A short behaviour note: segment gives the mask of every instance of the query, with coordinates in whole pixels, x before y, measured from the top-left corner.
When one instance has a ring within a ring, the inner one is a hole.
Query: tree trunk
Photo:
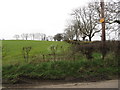
[[[83,39],[84,42],[86,37],[87,36],[85,36],[81,38]]]
[[[91,41],[92,37],[90,35],[89,37],[89,41]]]
[[[26,39],[27,41],[27,36]]]

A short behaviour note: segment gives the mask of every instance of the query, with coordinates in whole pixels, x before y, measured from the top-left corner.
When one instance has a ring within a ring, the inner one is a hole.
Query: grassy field
[[[8,83],[17,83],[24,82],[23,79],[24,78],[32,79],[53,80],[74,80],[87,81],[108,79],[117,78],[118,72],[118,63],[117,65],[118,56],[116,59],[115,57],[113,53],[114,52],[110,52],[105,56],[104,61],[101,57],[101,54],[97,52],[94,51],[92,54],[93,58],[91,59],[87,59],[85,55],[79,52],[76,52],[71,48],[72,44],[69,44],[65,42],[51,41],[34,41],[10,40],[4,40],[2,43],[3,47],[2,48],[2,62],[3,64],[2,69],[2,73],[3,81],[7,82]],[[22,51],[23,47],[32,47],[32,48],[29,54],[30,54],[29,61],[28,59],[27,63],[23,57],[23,55]],[[42,57],[44,54],[45,58],[45,59],[43,63],[42,61],[43,57]],[[55,57],[49,55],[52,54],[55,52]],[[53,46],[57,48],[54,50],[51,49]],[[47,63],[45,60],[48,60]],[[66,57],[67,55],[67,59]]]
[[[47,55],[52,53],[51,49],[49,48],[52,46],[56,46],[57,48],[56,53],[65,53],[62,51],[67,51],[67,50],[69,47],[71,45],[65,42],[49,41],[34,41],[26,40],[28,41],[22,40],[4,40],[3,42],[2,40],[2,44],[3,48],[2,51],[3,57],[2,59],[3,65],[13,64],[20,63],[24,63],[25,59],[24,61],[22,50],[23,47],[32,47],[32,48],[29,54],[30,54],[29,62],[30,61],[34,59],[41,56],[42,58],[42,55]]]

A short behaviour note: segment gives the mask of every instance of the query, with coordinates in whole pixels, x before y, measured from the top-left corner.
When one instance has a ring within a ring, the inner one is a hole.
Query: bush
[[[92,54],[94,50],[93,45],[88,43],[84,43],[86,44],[77,45],[73,46],[72,50],[75,52],[77,52],[81,53],[86,56],[87,59],[92,59],[92,57],[93,59]]]
[[[110,52],[113,52],[118,59],[120,55],[120,48],[119,50],[120,46],[120,41],[107,41],[104,43],[103,43],[100,41],[95,41],[97,42],[93,41],[95,42],[79,42],[79,46],[78,44],[74,44],[72,47],[72,51],[76,53],[78,52],[81,53],[86,56],[87,59],[92,59],[93,57],[92,56],[93,52],[94,52],[98,53],[97,52],[101,53],[102,57],[102,59],[104,59],[106,55]]]
[[[24,58],[26,62],[28,62],[29,56],[30,50],[31,52],[32,47],[31,46],[29,47],[23,47],[22,50],[23,58]]]

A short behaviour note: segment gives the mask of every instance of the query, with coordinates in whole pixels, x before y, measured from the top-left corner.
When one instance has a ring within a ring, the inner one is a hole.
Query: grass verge
[[[90,61],[84,60],[79,60],[71,61],[67,60],[61,61],[54,61],[44,62],[36,64],[27,64],[17,65],[19,64],[13,65],[9,65],[3,66],[3,81],[5,81],[9,83],[19,83],[21,82],[23,77],[31,79],[35,79],[50,80],[78,80],[83,81],[98,80],[107,79],[111,79],[111,77],[116,77],[118,72],[118,67],[114,65],[109,65],[105,66],[105,61],[101,60],[102,59],[99,59]]]

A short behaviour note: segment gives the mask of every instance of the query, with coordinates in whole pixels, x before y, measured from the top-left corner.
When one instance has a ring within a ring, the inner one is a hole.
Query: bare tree
[[[41,33],[34,33],[35,37],[34,38],[38,40],[41,40]]]
[[[85,41],[86,36],[87,35],[82,32],[80,31],[84,31],[84,26],[81,22],[80,24],[80,21],[78,21],[76,22],[75,20],[74,24],[74,28],[76,39],[77,40],[79,40],[80,37],[82,37],[82,40]],[[77,20],[77,19],[76,18],[76,20]]]
[[[109,18],[108,25],[112,27],[109,29],[108,29],[110,34],[112,35],[114,32],[115,36],[114,34],[115,37],[113,37],[119,40],[120,36],[120,1],[116,1],[118,2],[111,2],[107,3],[106,11],[108,16],[109,16],[110,20]],[[119,35],[116,35],[117,34]],[[117,37],[116,38],[116,36],[117,36]]]
[[[46,34],[43,34],[43,40],[46,40]]]
[[[12,37],[16,38],[16,40],[17,40],[21,37],[17,34]]]
[[[75,33],[74,26],[70,25],[64,30],[64,39],[67,40],[73,40],[75,36]]]
[[[109,2],[105,2],[104,11],[105,17],[105,21],[106,29],[105,27],[106,33],[106,34],[108,37],[109,40],[112,34],[112,37],[114,32],[116,35],[116,31],[117,33],[119,28],[117,24],[119,24],[120,22],[119,18],[118,17],[118,16],[120,12],[119,5],[120,1],[115,2],[113,1],[107,1]],[[99,17],[101,17],[100,12],[100,4],[98,4],[96,10],[97,11],[99,11],[96,13],[99,13]]]
[[[29,36],[29,34],[28,33],[24,33],[22,35],[21,33],[21,37],[24,39],[22,40],[28,40]]]
[[[29,35],[31,38],[31,40],[34,40],[35,39],[35,35],[36,34],[32,33]]]
[[[46,34],[41,33],[41,40],[46,40]]]
[[[79,34],[81,34],[83,38],[88,37],[90,42],[92,38],[96,33],[100,32],[101,31],[97,29],[97,23],[99,18],[99,14],[97,13],[96,12],[96,5],[89,3],[90,4],[86,7],[81,8],[74,10],[72,14],[74,16],[74,20],[77,22],[74,24],[78,25],[79,30]]]
[[[79,31],[80,28],[78,27],[78,23],[74,23],[74,27],[73,25],[75,34],[76,37],[76,40],[79,40],[79,35],[81,35]]]
[[[48,36],[48,40],[53,41],[53,36]]]
[[[74,25],[75,27],[76,25],[79,27],[76,27],[76,32],[75,32],[77,37],[79,37],[79,34],[84,40],[87,36],[88,37],[90,42],[93,36],[94,37],[95,34],[101,32],[100,22],[99,21],[101,16],[100,11],[100,3],[98,2],[91,2],[93,3],[89,3],[86,7],[79,8],[74,10],[72,14],[73,17],[75,22]],[[107,35],[113,33],[111,32],[115,32],[117,30],[115,29],[117,26],[118,25],[113,23],[118,23],[119,25],[120,21],[117,17],[117,16],[119,13],[120,12],[118,8],[119,8],[119,3],[117,2],[106,2],[105,5],[105,21],[106,27],[105,29],[107,33],[106,33]],[[118,31],[118,28],[117,29]],[[78,30],[80,31],[77,31]]]
[[[47,39],[46,34],[40,33],[32,33],[34,34],[30,34],[33,39],[34,37],[34,41],[35,39],[38,40],[46,40]]]

